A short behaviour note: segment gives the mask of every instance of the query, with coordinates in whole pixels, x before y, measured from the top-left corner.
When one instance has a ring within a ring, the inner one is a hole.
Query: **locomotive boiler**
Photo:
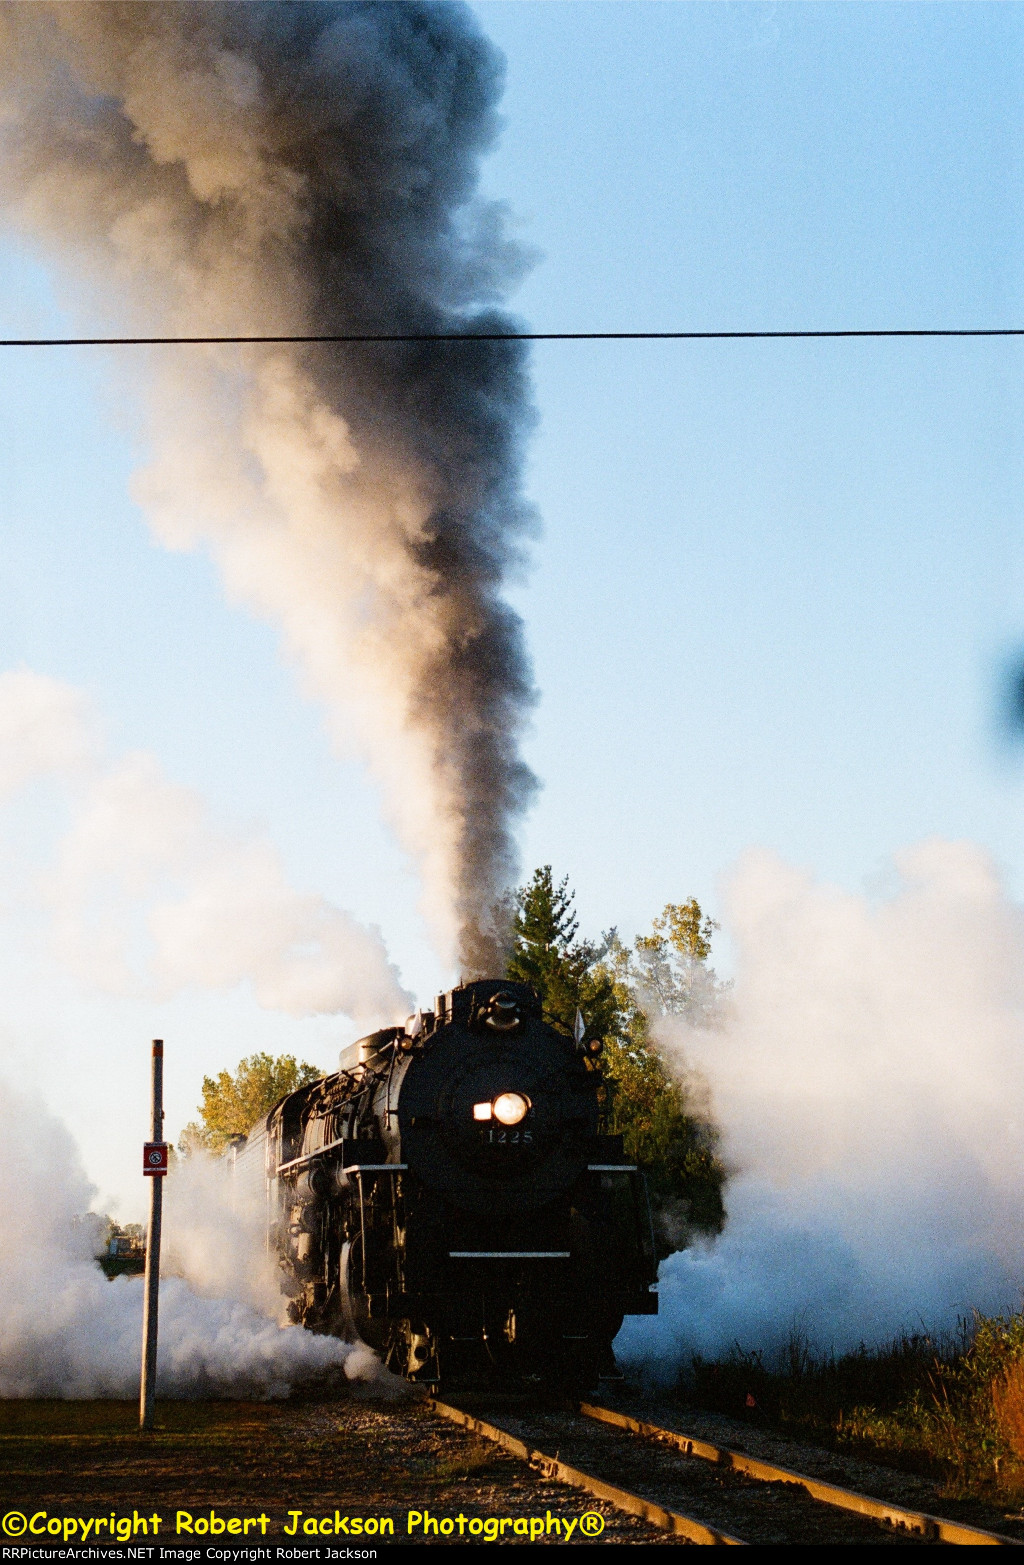
[[[624,1157],[621,1138],[608,1132],[599,1040],[574,1037],[544,1016],[539,996],[527,985],[495,980],[462,984],[404,1026],[379,1030],[342,1053],[340,1070],[284,1098],[235,1151],[235,1177],[259,1189],[266,1201],[269,1244],[279,1255],[290,1318],[311,1329],[367,1342],[394,1371],[429,1384],[484,1381],[584,1388],[615,1370],[611,1344],[626,1314],[657,1313],[655,1248],[643,1172]]]

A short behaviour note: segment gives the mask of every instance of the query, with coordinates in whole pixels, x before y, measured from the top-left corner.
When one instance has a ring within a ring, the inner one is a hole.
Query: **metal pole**
[[[140,1430],[152,1430],[154,1391],[156,1374],[158,1330],[158,1308],[163,1178],[156,1174],[150,1180],[150,1211],[145,1268],[145,1284],[140,1402]],[[163,1040],[152,1040],[152,1142],[163,1142]]]

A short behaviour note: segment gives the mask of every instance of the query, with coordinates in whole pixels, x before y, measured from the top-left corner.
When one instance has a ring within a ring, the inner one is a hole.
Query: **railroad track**
[[[577,1411],[503,1411],[487,1419],[451,1404],[433,1400],[429,1405],[436,1414],[496,1443],[553,1479],[582,1490],[683,1540],[697,1544],[862,1543],[986,1545],[1017,1544],[1020,1540],[860,1493],[673,1429],[661,1427],[613,1409],[589,1403],[580,1404]]]

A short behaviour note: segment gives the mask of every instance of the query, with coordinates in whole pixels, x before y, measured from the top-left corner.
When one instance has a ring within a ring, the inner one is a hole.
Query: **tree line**
[[[659,1024],[672,1017],[696,1028],[718,1026],[726,987],[709,964],[716,923],[704,914],[696,898],[666,906],[647,933],[626,946],[614,928],[595,940],[582,937],[568,878],[556,881],[550,865],[544,865],[514,894],[506,977],[534,986],[549,1017],[571,1033],[579,1011],[589,1037],[602,1039],[605,1107],[610,1129],[622,1134],[626,1155],[646,1168],[659,1247],[664,1254],[684,1246],[693,1234],[719,1232],[724,1220],[724,1169],[718,1153],[718,1134],[697,1087],[668,1072],[657,1038]],[[243,1059],[235,1071],[204,1078],[199,1120],[188,1125],[179,1139],[179,1150],[222,1152],[236,1136],[243,1135],[284,1096],[324,1074],[319,1068],[289,1055],[258,1053]]]
[[[725,988],[710,966],[711,941],[717,925],[705,915],[695,897],[682,904],[668,904],[649,931],[627,947],[613,928],[596,941],[580,937],[574,897],[566,878],[556,882],[550,865],[544,865],[516,895],[507,976],[535,986],[550,1017],[571,1030],[579,1009],[590,1035],[603,1039],[610,1128],[623,1134],[626,1154],[646,1168],[658,1240],[664,1252],[684,1246],[692,1232],[718,1232],[724,1220],[724,1169],[718,1154],[718,1134],[696,1089],[669,1075],[654,1035],[661,1018],[674,1017],[701,1028],[718,1026]]]

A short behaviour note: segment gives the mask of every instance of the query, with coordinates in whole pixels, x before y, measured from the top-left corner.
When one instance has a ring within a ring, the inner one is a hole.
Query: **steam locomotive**
[[[644,1175],[624,1157],[621,1137],[607,1132],[600,1040],[572,1036],[544,1015],[539,995],[527,985],[493,980],[461,984],[404,1026],[380,1029],[342,1053],[339,1071],[298,1090],[282,1100],[235,1151],[235,1177],[266,1195],[269,1246],[278,1252],[290,1318],[313,1330],[367,1342],[393,1371],[427,1384],[536,1384],[580,1391],[615,1371],[612,1343],[625,1315],[657,1313],[655,1247]]]

